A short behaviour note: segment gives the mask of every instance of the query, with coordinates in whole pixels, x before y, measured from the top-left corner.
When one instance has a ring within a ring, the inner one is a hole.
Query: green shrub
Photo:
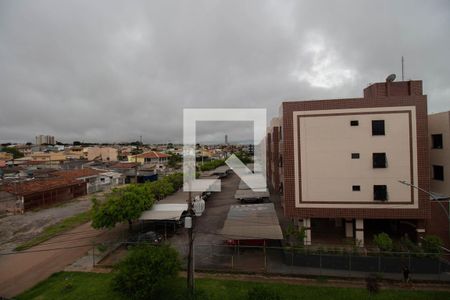
[[[425,236],[422,243],[422,248],[425,253],[430,254],[440,254],[441,252],[441,248],[443,244],[442,240],[437,236],[431,235],[427,236]]]
[[[212,160],[205,163],[201,165],[200,166],[200,170],[203,171],[207,171],[212,170],[220,166],[225,164],[225,160],[221,160],[223,159],[219,160]]]
[[[112,282],[113,289],[127,298],[132,299],[154,299],[164,295],[168,288],[168,283],[175,281],[180,266],[180,262],[176,250],[166,245],[158,246],[153,246],[143,245],[133,249],[123,261],[118,264],[115,270],[115,275]]]
[[[247,299],[250,300],[280,300],[281,298],[273,288],[271,288],[263,286],[258,286],[260,287],[254,287],[249,290],[247,295]]]
[[[373,240],[376,246],[382,251],[392,251],[393,246],[393,242],[389,235],[383,232],[382,233],[375,235],[374,236]]]

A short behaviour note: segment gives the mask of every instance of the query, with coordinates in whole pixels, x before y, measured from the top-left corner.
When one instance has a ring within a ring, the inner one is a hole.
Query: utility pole
[[[135,156],[135,184],[139,183],[138,182],[138,171],[137,156],[139,153],[140,148],[139,147],[139,143],[136,147]],[[140,143],[142,143],[142,136],[140,136]]]

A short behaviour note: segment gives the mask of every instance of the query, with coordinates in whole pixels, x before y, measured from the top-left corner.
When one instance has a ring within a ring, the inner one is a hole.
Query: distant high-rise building
[[[36,137],[36,145],[49,144],[53,145],[55,144],[55,140],[54,136],[46,135],[39,135],[37,136]]]
[[[228,144],[228,135],[225,135],[225,144]]]

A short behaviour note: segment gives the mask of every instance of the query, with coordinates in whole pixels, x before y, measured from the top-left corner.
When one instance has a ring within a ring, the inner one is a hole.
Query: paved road
[[[205,252],[206,256],[211,256],[211,245],[222,245],[224,242],[224,237],[220,235],[220,231],[222,228],[231,205],[239,203],[234,199],[234,195],[240,181],[239,177],[232,172],[227,178],[221,179],[221,193],[213,193],[206,203],[206,208],[201,217],[196,218],[195,229],[194,242],[196,246],[196,254],[199,258],[206,257],[200,252]],[[181,228],[177,230],[177,234],[173,236],[169,239],[171,245],[177,249],[183,258],[187,257],[188,243],[187,230]]]
[[[113,240],[127,230],[127,226],[119,226],[112,230],[96,230],[90,227],[90,223],[86,223],[70,231],[49,240],[37,246],[23,252],[19,252],[8,255],[0,255],[0,296],[7,297],[13,297],[30,288],[39,282],[47,278],[54,273],[63,270],[67,265],[71,264],[93,247],[93,242],[99,242]]]

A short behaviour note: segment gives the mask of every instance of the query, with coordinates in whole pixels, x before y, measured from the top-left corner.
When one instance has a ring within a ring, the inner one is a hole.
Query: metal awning
[[[269,239],[278,240],[283,239],[283,235],[276,213],[273,203],[265,203],[263,204],[239,205],[232,205],[229,211],[223,227],[221,233],[226,238],[239,240],[258,239]]]
[[[183,211],[157,211],[149,210],[143,212],[140,217],[139,220],[144,221],[176,221],[180,220]]]
[[[158,202],[158,204],[187,204],[189,196],[189,192],[184,192],[180,190],[180,191],[166,197]],[[201,196],[202,192],[193,192],[192,191],[191,196],[193,200],[196,196]]]
[[[143,221],[159,220],[178,221],[181,217],[183,213],[188,209],[188,204],[160,204],[158,203],[153,206],[151,210],[144,211],[141,215],[139,219]]]
[[[226,173],[230,171],[231,170],[229,166],[227,165],[224,165],[220,166],[213,170],[213,174],[216,173]]]

